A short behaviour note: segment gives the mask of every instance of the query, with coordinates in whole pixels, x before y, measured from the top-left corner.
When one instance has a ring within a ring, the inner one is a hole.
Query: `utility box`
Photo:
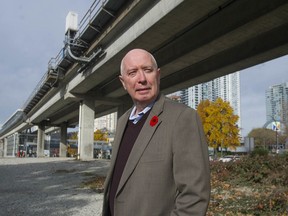
[[[68,15],[66,17],[66,23],[65,30],[65,34],[68,34],[68,31],[73,32],[74,32],[74,33],[78,31],[78,14],[76,12],[70,11],[69,11]]]

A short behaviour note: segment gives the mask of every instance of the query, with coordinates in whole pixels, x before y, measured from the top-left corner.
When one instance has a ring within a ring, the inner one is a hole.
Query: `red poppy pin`
[[[157,116],[153,116],[150,121],[150,126],[152,126],[152,127],[156,125],[158,122],[158,117]]]

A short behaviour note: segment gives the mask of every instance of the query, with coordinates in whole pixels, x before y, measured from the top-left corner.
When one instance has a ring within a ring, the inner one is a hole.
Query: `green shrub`
[[[233,162],[223,163],[219,162],[215,162],[211,163],[211,171],[215,173],[219,181],[232,181],[238,184],[253,184],[276,185],[283,186],[288,184],[288,156],[262,156],[256,155],[252,157],[245,156],[238,160]]]
[[[255,148],[250,155],[252,156],[250,157],[261,156],[268,156],[269,152],[268,150],[261,147],[257,147],[259,148]]]

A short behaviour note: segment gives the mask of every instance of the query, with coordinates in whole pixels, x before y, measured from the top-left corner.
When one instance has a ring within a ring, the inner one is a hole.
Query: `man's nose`
[[[140,70],[138,74],[138,82],[142,82],[140,83],[145,82],[146,82],[146,75],[144,71],[145,70]]]

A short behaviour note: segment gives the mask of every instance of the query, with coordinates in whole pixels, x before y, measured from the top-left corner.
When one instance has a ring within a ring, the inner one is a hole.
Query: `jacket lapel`
[[[131,152],[128,159],[120,181],[116,195],[117,197],[117,195],[128,179],[137,165],[142,155],[158,127],[161,123],[161,119],[160,115],[163,110],[163,107],[165,98],[162,94],[157,102],[156,101],[146,121],[143,126],[143,127],[138,136],[138,137],[135,142]],[[154,115],[158,117],[158,123],[154,126],[150,126],[150,121]]]

